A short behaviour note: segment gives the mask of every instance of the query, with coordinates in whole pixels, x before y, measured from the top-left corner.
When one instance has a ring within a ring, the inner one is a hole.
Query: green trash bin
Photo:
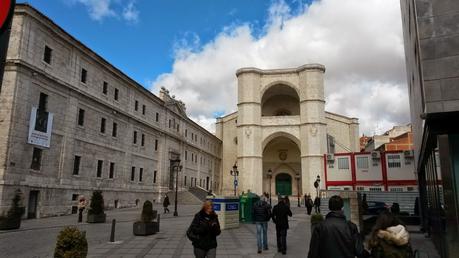
[[[249,192],[240,196],[240,208],[239,212],[240,216],[240,222],[245,223],[252,223],[253,221],[253,216],[252,212],[254,204],[261,198],[257,195]]]

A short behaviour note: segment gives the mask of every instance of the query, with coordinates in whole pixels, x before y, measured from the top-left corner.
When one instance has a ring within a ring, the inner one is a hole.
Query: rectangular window
[[[369,167],[369,161],[368,157],[357,157],[357,168],[360,169],[368,169]]]
[[[156,183],[157,175],[157,171],[155,170],[153,174],[153,183]]]
[[[187,176],[184,176],[184,185],[187,186]]]
[[[158,141],[156,138],[155,143],[155,151],[159,150],[158,149]]]
[[[40,170],[41,166],[42,154],[42,149],[37,148],[33,148],[33,152],[31,166],[30,168],[34,170]]]
[[[101,118],[101,122],[100,131],[101,133],[105,133],[106,129],[105,131],[106,127],[106,120],[105,118]]]
[[[102,89],[103,94],[107,95],[108,89],[108,84],[105,80],[103,83],[103,91]]]
[[[141,136],[141,146],[144,146],[145,144],[145,136],[143,133]]]
[[[74,158],[73,174],[74,175],[78,175],[79,173],[81,158],[81,156],[75,155]]]
[[[401,166],[401,160],[400,155],[396,154],[397,155],[387,155],[388,161],[388,167],[391,168],[400,168]]]
[[[187,160],[187,151],[185,151],[185,160]]]
[[[114,100],[118,100],[119,98],[119,90],[116,88],[115,87],[114,94]]]
[[[81,68],[80,80],[82,83],[86,83],[87,81],[87,70],[83,68]]]
[[[171,127],[171,120],[169,118],[169,124],[168,125],[170,129]]]
[[[133,144],[137,144],[137,131],[134,131],[133,134]]]
[[[349,159],[347,158],[338,158],[338,169],[349,169]]]
[[[187,137],[187,129],[185,129],[185,137]]]
[[[49,64],[51,64],[52,60],[52,49],[49,47],[45,45],[43,60],[45,62]]]
[[[144,105],[142,105],[142,114],[145,115],[146,113],[146,106]]]
[[[135,100],[135,111],[138,111],[138,104],[139,104],[137,100]]]
[[[115,163],[114,162],[110,162],[109,177],[110,178],[114,178],[115,167]]]
[[[117,137],[117,123],[113,122],[112,132],[112,136],[115,137]]]
[[[74,201],[78,200],[79,194],[72,194],[72,201]]]
[[[84,126],[85,110],[83,109],[79,109],[78,116],[78,125],[80,126]]]
[[[40,93],[38,109],[41,112],[47,112],[48,95],[44,93]]]
[[[139,182],[142,182],[143,176],[143,168],[139,168]]]
[[[177,126],[177,132],[179,132],[180,125],[178,123]]]
[[[155,118],[156,122],[159,122],[159,114],[160,113],[156,112],[156,117]]]
[[[131,169],[131,181],[134,181],[135,179],[135,169],[137,168],[133,167]]]
[[[98,160],[97,167],[97,176],[98,178],[102,177],[103,162],[102,160]]]

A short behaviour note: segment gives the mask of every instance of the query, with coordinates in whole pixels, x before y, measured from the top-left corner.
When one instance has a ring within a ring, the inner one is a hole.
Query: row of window
[[[200,159],[200,164],[203,165],[209,164],[210,168],[213,164],[213,161],[210,159],[205,158],[201,156]],[[191,152],[191,161],[195,163],[197,163],[198,158],[198,154]],[[185,151],[185,159],[187,162],[188,158],[188,151]]]
[[[401,168],[401,159],[400,155],[396,154],[394,155],[387,155],[388,165],[389,168]],[[369,167],[369,157],[356,157],[357,168],[360,169],[368,169]],[[349,169],[349,158],[345,157],[347,158],[338,158],[338,169]]]

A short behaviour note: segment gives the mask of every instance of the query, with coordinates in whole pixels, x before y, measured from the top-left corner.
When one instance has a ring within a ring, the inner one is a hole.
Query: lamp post
[[[180,159],[175,159],[177,160],[172,160],[173,164],[173,170],[177,171],[176,172],[175,192],[175,194],[174,211],[173,216],[178,216],[177,206],[178,196],[178,177],[179,171],[183,170],[182,169],[182,167],[180,164]]]
[[[267,177],[269,178],[269,199],[270,205],[272,205],[271,192],[271,187],[272,189],[271,184],[272,174],[273,174],[271,169],[269,169],[267,173]]]
[[[316,181],[314,182],[314,186],[316,189],[316,196],[319,197],[319,193],[320,179],[320,175],[317,175]]]
[[[297,193],[298,207],[301,207],[300,202],[300,175],[298,172],[295,176],[295,178],[297,181]]]
[[[231,175],[234,176],[234,182],[233,180],[234,186],[234,196],[238,195],[237,194],[238,179],[237,178],[239,174],[239,170],[238,172],[236,162],[233,166],[232,170],[230,172]]]

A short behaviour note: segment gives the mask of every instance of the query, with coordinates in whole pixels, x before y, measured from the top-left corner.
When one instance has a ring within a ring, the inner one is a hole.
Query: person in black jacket
[[[213,211],[213,207],[212,202],[208,200],[204,202],[202,208],[195,216],[191,224],[190,229],[195,237],[192,242],[194,249],[194,253],[196,258],[216,258],[217,239],[216,238],[221,232],[217,214]]]
[[[314,204],[315,212],[316,213],[320,213],[321,199],[317,196],[314,201],[313,204]]]
[[[289,227],[288,220],[288,216],[292,217],[292,213],[290,209],[286,204],[286,202],[284,198],[280,198],[278,204],[274,206],[272,214],[272,217],[273,221],[276,225],[276,230],[277,244],[278,252],[282,252],[282,254],[286,254],[287,247],[286,242],[287,231]]]
[[[310,243],[308,258],[321,258],[338,257],[343,258],[368,257],[369,253],[364,249],[363,242],[358,231],[357,227],[354,223],[347,221],[342,209],[344,204],[342,198],[336,195],[329,198],[329,208],[330,212],[326,215],[326,219],[314,227]]]
[[[170,204],[169,198],[167,194],[166,193],[163,203],[164,211],[164,215],[165,213],[169,213],[170,212],[168,208],[168,207]]]
[[[257,241],[258,253],[261,253],[263,247],[263,250],[268,250],[267,232],[268,226],[268,222],[271,217],[271,207],[267,202],[265,196],[262,196],[262,198],[256,202],[253,208],[253,218],[255,222],[257,231]]]

